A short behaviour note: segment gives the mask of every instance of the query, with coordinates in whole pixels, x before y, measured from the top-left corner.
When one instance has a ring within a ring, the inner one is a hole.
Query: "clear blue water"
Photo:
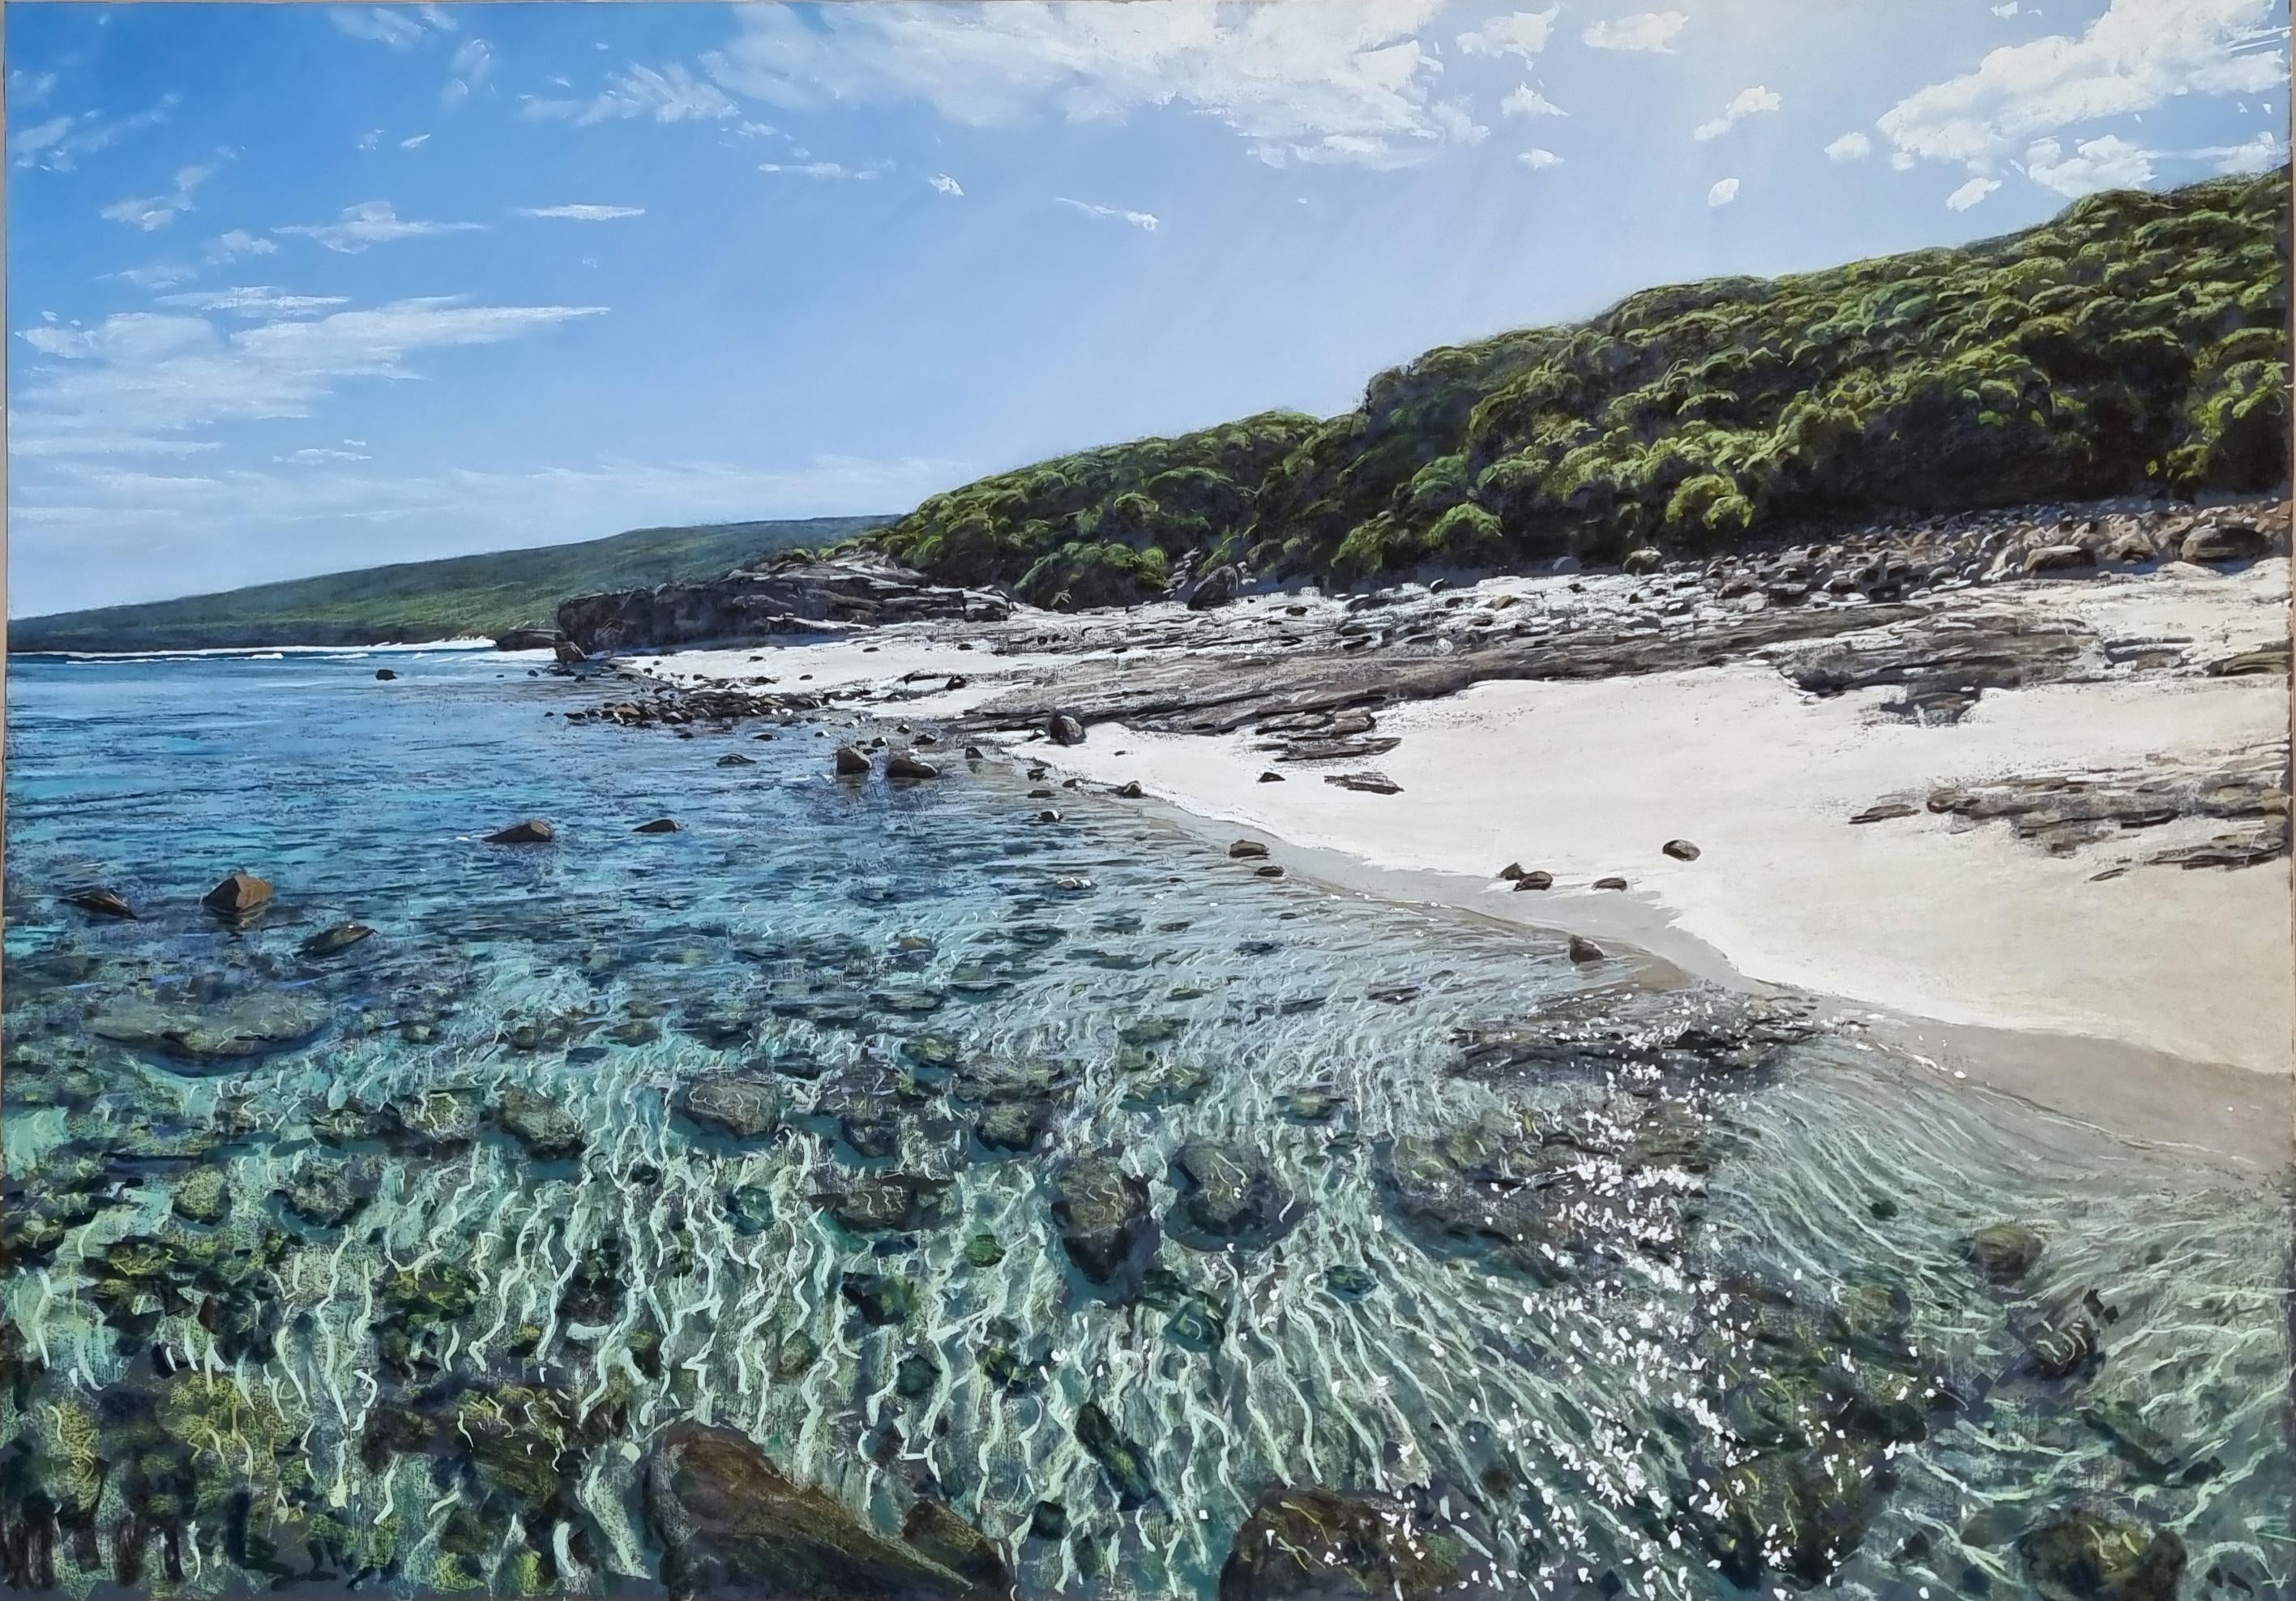
[[[1012,775],[984,768],[905,790],[827,776],[832,730],[758,724],[691,737],[562,723],[601,693],[486,653],[345,654],[11,666],[7,788],[8,1265],[0,1535],[56,1517],[55,1581],[202,1593],[365,1571],[380,1589],[588,1591],[649,1581],[660,1561],[634,1490],[648,1443],[680,1416],[733,1425],[888,1537],[930,1495],[1004,1547],[1020,1594],[1210,1597],[1254,1499],[1276,1483],[1391,1495],[1456,1533],[1467,1593],[1701,1596],[1822,1582],[1853,1595],[2024,1593],[2019,1533],[2070,1506],[2180,1539],[2190,1595],[2289,1584],[2288,1195],[1952,1085],[1858,1039],[1819,1031],[1763,1048],[1759,1069],[1724,1072],[1677,1037],[1744,1025],[1732,997],[1624,985],[1543,937],[1267,878],[1119,801],[1063,791],[1052,825]],[[1055,1203],[1069,1162],[1100,1154],[1137,1179],[1160,1239],[1103,1285],[1063,1244]],[[1267,1227],[1206,1234],[1180,1154],[1208,1141],[1242,1156],[1290,1202]],[[1754,1486],[1846,1464],[1850,1484],[1785,1507],[1862,1509],[1804,1570]],[[684,1113],[685,1090],[736,1068],[770,1087],[773,1128],[740,1138]],[[1560,1061],[1489,1080],[1461,1071],[1460,1030],[1499,1026],[1580,1042]],[[2093,1290],[2112,1310],[2097,1358],[2059,1377],[2034,1372],[2029,1348]],[[889,1172],[918,1178],[931,1198],[902,1227],[857,1228],[824,1199]],[[1963,1242],[2012,1219],[2045,1243],[2022,1279],[1989,1283]],[[275,883],[276,904],[246,929],[219,925],[198,899],[240,868]],[[507,1091],[556,1106],[580,1153],[539,1155],[503,1118]],[[976,1133],[1001,1081],[1037,1085],[1020,1153]],[[465,1107],[459,1138],[394,1135],[378,1108]],[[1088,1403],[1136,1449],[1146,1496],[1089,1449]],[[100,883],[142,911],[135,923],[90,917],[59,897]],[[480,835],[529,816],[556,826],[550,847],[488,847]],[[1515,1224],[1457,1228],[1460,1194],[1501,1197]],[[305,940],[346,921],[374,932],[338,956],[306,956]],[[1414,1172],[1456,1179],[1448,1213],[1413,1203]],[[1723,1560],[1734,1505],[1755,1523],[1753,1560]],[[1067,1533],[1030,1532],[1039,1502],[1062,1508]],[[1588,1048],[1588,1019],[1642,1056]],[[1555,1250],[1506,1240],[1527,1215]]]

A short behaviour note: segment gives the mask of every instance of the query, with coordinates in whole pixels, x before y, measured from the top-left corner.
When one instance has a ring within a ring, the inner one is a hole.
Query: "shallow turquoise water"
[[[733,1424],[888,1533],[926,1493],[1006,1545],[1021,1593],[1210,1596],[1253,1499],[1274,1482],[1390,1493],[1465,1539],[1460,1580],[1474,1594],[1704,1595],[1822,1581],[1853,1594],[2020,1593],[2019,1532],[2070,1505],[2179,1536],[2192,1595],[2288,1584],[2288,1196],[1956,1088],[1852,1036],[1787,1028],[1736,1071],[1682,1030],[1744,1031],[1729,998],[1611,988],[1548,940],[1267,879],[1114,801],[1062,792],[1053,825],[1009,778],[963,772],[908,790],[833,782],[813,727],[756,725],[689,739],[560,722],[595,694],[485,653],[12,664],[7,796],[11,1374],[0,1418],[24,1466],[0,1482],[20,1531],[56,1507],[55,1582],[209,1591],[367,1571],[385,1589],[601,1589],[659,1564],[631,1489],[646,1442],[677,1416]],[[1078,1268],[1056,1220],[1063,1163],[1097,1153],[1141,1182],[1161,1241],[1105,1285]],[[1758,1492],[1739,1497],[1761,1556],[1725,1561],[1733,1470],[1788,1471],[1850,1479],[1787,1508],[1858,1509],[1802,1572]],[[1193,1141],[1244,1154],[1288,1203],[1269,1228],[1206,1237],[1175,1159]],[[1412,1204],[1415,1162],[1552,1229],[1544,1255]],[[742,1139],[683,1114],[683,1089],[733,1068],[772,1086],[774,1128]],[[1463,1072],[1459,1030],[1506,1025],[1570,1046],[1496,1080]],[[895,1228],[852,1227],[832,1197],[886,1172],[916,1178],[931,1203]],[[2021,1281],[1987,1283],[1961,1242],[2004,1219],[2031,1224],[2046,1248]],[[2102,1357],[2050,1378],[2025,1353],[2094,1289]],[[538,1094],[570,1117],[580,1154],[542,1155],[503,1124],[508,1089]],[[197,899],[240,867],[275,882],[279,902],[247,930],[221,928]],[[1013,1076],[1034,1084],[1033,1150],[999,1150],[975,1129]],[[473,1107],[461,1138],[414,1139],[377,1108]],[[1088,1448],[1087,1402],[1137,1451],[1147,1493]],[[120,891],[143,920],[94,920],[56,897],[91,882]],[[554,823],[555,845],[509,850],[479,836],[526,816]],[[338,957],[299,954],[311,933],[351,920],[375,932]],[[187,1178],[219,1170],[220,1197],[182,1217]],[[1063,1508],[1065,1537],[1029,1534],[1039,1502]]]

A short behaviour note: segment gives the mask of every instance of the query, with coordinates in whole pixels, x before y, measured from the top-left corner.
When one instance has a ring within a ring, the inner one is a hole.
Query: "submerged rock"
[[[242,924],[256,918],[273,901],[275,891],[272,883],[240,870],[225,878],[202,898],[201,905],[218,918],[230,923]]]
[[[963,1574],[868,1528],[831,1494],[782,1476],[749,1438],[731,1430],[685,1421],[671,1426],[650,1451],[644,1468],[642,1499],[646,1527],[663,1548],[661,1578],[674,1601],[737,1596],[750,1601],[981,1601],[1002,1591]]]
[[[1062,1166],[1054,1178],[1052,1211],[1068,1256],[1089,1279],[1119,1293],[1136,1293],[1139,1279],[1160,1239],[1145,1181],[1125,1172],[1115,1154],[1097,1154],[1072,1159]]]
[[[137,920],[138,915],[119,893],[105,887],[88,887],[69,892],[63,898],[65,903],[93,915],[125,920]]]
[[[313,998],[267,991],[238,995],[207,1006],[176,1006],[141,997],[124,1001],[97,1014],[86,1026],[98,1038],[153,1052],[181,1071],[209,1072],[228,1070],[253,1058],[299,1046],[318,1034],[327,1019]]]
[[[1140,1446],[1120,1432],[1097,1402],[1087,1401],[1078,1410],[1073,1431],[1079,1445],[1100,1464],[1117,1497],[1120,1509],[1132,1509],[1159,1498]]]
[[[1173,1233],[1182,1243],[1201,1250],[1221,1250],[1232,1244],[1256,1248],[1270,1243],[1295,1224],[1307,1209],[1283,1189],[1259,1153],[1239,1145],[1192,1140],[1177,1153],[1172,1168],[1183,1191]]]
[[[682,826],[674,817],[663,817],[637,825],[633,832],[642,834],[664,834],[682,832]]]
[[[692,1121],[739,1140],[756,1140],[772,1132],[780,1124],[779,1095],[771,1073],[750,1071],[732,1071],[704,1075],[689,1082],[678,1098],[678,1110]]]
[[[840,1190],[818,1194],[816,1197],[840,1224],[858,1233],[907,1232],[938,1224],[941,1219],[941,1197],[947,1187],[947,1181],[898,1172],[864,1175]]]
[[[587,1143],[582,1127],[558,1101],[515,1085],[504,1088],[498,1101],[496,1117],[500,1126],[537,1160],[562,1160],[579,1155]]]
[[[1964,1243],[1964,1254],[1990,1280],[1998,1285],[2013,1284],[2025,1277],[2041,1258],[2045,1244],[2038,1232],[2021,1224],[2005,1222],[1988,1225],[1975,1231]]]
[[[2151,1531],[2112,1513],[2074,1506],[2046,1514],[2017,1540],[2017,1551],[2030,1582],[2046,1601],[2174,1601],[2188,1558],[2185,1544],[2173,1529]]]
[[[554,828],[550,823],[540,819],[526,819],[483,837],[484,842],[501,845],[549,844],[554,841]]]
[[[1218,1578],[1218,1601],[1431,1601],[1439,1595],[1498,1596],[1498,1586],[1466,1580],[1468,1550],[1457,1536],[1439,1528],[1424,1528],[1409,1506],[1384,1495],[1278,1486],[1263,1492],[1236,1535]]]
[[[322,958],[338,954],[371,937],[374,931],[369,926],[353,923],[344,923],[324,930],[306,940],[300,948],[300,954],[308,958]]]

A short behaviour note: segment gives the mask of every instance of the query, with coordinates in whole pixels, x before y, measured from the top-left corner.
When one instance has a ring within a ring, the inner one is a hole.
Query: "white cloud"
[[[1971,178],[1950,193],[1946,201],[1948,208],[1956,212],[1965,211],[1981,202],[1992,193],[2000,187],[2000,181],[1978,175]]]
[[[1824,153],[1833,162],[1841,163],[1863,160],[1870,155],[1873,148],[1871,139],[1863,132],[1852,131],[1844,134],[1824,147]]]
[[[529,218],[549,218],[584,221],[606,221],[644,216],[644,209],[622,206],[578,203],[519,209],[512,214]]]
[[[57,86],[59,78],[55,72],[31,74],[19,69],[9,70],[7,77],[7,93],[11,107],[19,111],[33,109],[46,100]]]
[[[1726,133],[1748,117],[1777,112],[1782,105],[1781,95],[1765,86],[1757,86],[1742,91],[1731,101],[1719,117],[1699,126],[1694,131],[1693,137],[1701,141],[1710,140]]]
[[[808,160],[790,163],[774,162],[760,163],[758,170],[769,175],[794,176],[823,180],[852,181],[873,181],[892,168],[892,163],[874,160],[855,168],[832,160]]]
[[[178,215],[193,209],[193,195],[216,170],[212,165],[193,165],[177,169],[172,192],[166,195],[127,198],[103,207],[100,213],[102,218],[148,232],[169,226]]]
[[[1999,160],[2035,138],[2084,122],[2152,110],[2177,95],[2259,93],[2285,85],[2287,74],[2274,12],[2278,0],[2113,0],[2079,37],[2054,35],[1994,50],[1973,70],[1917,91],[1884,113],[1878,124],[1900,153],[1911,158],[1970,163]]]
[[[1530,85],[1524,83],[1508,94],[1501,102],[1501,112],[1504,117],[1565,116],[1565,112]]]
[[[1738,194],[1741,185],[1741,180],[1735,177],[1726,177],[1714,185],[1710,191],[1707,199],[1707,204],[1711,208],[1725,207],[1734,202]]]
[[[449,79],[442,92],[442,103],[450,108],[460,103],[484,86],[492,74],[495,60],[491,46],[484,40],[473,37],[458,47],[449,62]]]
[[[1548,168],[1562,164],[1563,159],[1554,152],[1543,148],[1534,147],[1520,152],[1517,159],[1525,165],[1536,170]]]
[[[38,168],[62,173],[74,171],[80,158],[113,146],[133,135],[167,121],[180,101],[178,95],[168,92],[145,110],[108,120],[98,111],[61,115],[10,135],[7,145],[12,164],[19,168]]]
[[[231,229],[217,236],[208,253],[207,261],[212,265],[223,264],[243,255],[268,255],[275,253],[278,248],[275,241],[257,236],[242,229]]]
[[[2039,140],[2030,147],[2025,158],[2026,174],[2035,181],[2063,195],[2075,198],[2106,189],[2139,186],[2152,180],[2154,169],[2152,152],[2112,135],[2080,143],[2072,155],[2064,155],[2061,143],[2054,139]]]
[[[206,312],[230,311],[244,317],[301,316],[332,308],[348,303],[344,297],[293,295],[268,286],[245,286],[216,291],[183,292],[161,297],[159,303]]]
[[[166,289],[197,276],[198,267],[184,261],[157,262],[144,267],[127,268],[102,275],[102,279],[124,282],[135,287],[149,290]]]
[[[1996,17],[2005,19],[2012,18],[2019,14],[2020,9],[2019,0],[2003,0],[2003,3],[1991,7],[1991,12]]]
[[[952,197],[962,197],[964,193],[957,179],[945,173],[931,175],[926,181],[939,193]]]
[[[1417,37],[1443,0],[1381,0],[1370,4],[1223,4],[1187,0],[1145,5],[891,4],[824,8],[808,16],[782,6],[737,7],[735,37],[704,61],[714,80],[737,93],[799,110],[920,98],[953,120],[973,126],[1010,125],[1046,106],[1074,121],[1111,120],[1149,108],[1177,106],[1212,118],[1236,132],[1260,160],[1392,167],[1426,159],[1473,121],[1434,94],[1442,62]]]
[[[403,150],[412,150],[419,148],[429,141],[431,135],[428,131],[418,135],[410,136],[398,142],[399,147]]]
[[[1056,197],[1056,203],[1074,209],[1095,219],[1121,220],[1147,232],[1153,232],[1158,228],[1160,220],[1156,216],[1141,211],[1127,209],[1086,202],[1066,197]]]
[[[440,222],[398,218],[391,201],[372,201],[345,208],[339,219],[333,223],[281,226],[271,230],[277,234],[307,236],[339,253],[357,253],[376,243],[459,232],[482,230],[486,225],[463,222]]]
[[[411,358],[428,350],[499,343],[604,312],[603,307],[473,305],[458,299],[406,300],[366,309],[334,309],[316,317],[302,314],[321,308],[264,290],[223,292],[211,309],[255,308],[267,298],[283,303],[269,319],[228,332],[205,316],[165,312],[119,313],[89,327],[35,327],[20,333],[28,346],[52,360],[35,368],[20,388],[14,443],[32,442],[32,455],[80,454],[87,440],[148,439],[171,447],[186,431],[219,423],[308,415],[347,379],[414,379]]]
[[[1529,62],[1544,50],[1551,38],[1554,23],[1561,10],[1560,4],[1538,12],[1517,12],[1496,16],[1479,28],[1458,35],[1456,42],[1464,54],[1501,57],[1514,56]]]
[[[590,100],[545,100],[524,96],[520,115],[531,119],[563,119],[585,127],[603,121],[649,117],[658,123],[726,119],[738,116],[738,106],[715,85],[696,78],[685,67],[674,63],[662,70],[634,64],[608,81],[608,86]]]
[[[413,8],[374,6],[330,8],[329,16],[340,31],[354,38],[382,44],[394,50],[407,50],[423,42],[437,23],[445,22],[447,31],[453,28],[434,7]]]
[[[335,462],[365,461],[372,459],[370,456],[361,452],[332,447],[305,447],[284,456],[274,456],[275,463],[315,464]]]
[[[2255,175],[2284,164],[2290,160],[2288,147],[2279,135],[2267,130],[2237,145],[2209,147],[2184,152],[2189,159],[2210,161],[2218,172],[2228,175]]]
[[[1682,11],[1642,13],[1592,24],[1582,34],[1583,42],[1590,47],[1626,52],[1669,53],[1673,41],[1689,20]]]

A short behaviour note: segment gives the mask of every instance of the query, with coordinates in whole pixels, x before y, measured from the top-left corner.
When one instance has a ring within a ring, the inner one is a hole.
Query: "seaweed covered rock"
[[[703,1075],[689,1082],[677,1098],[678,1110],[689,1120],[710,1130],[741,1141],[756,1140],[772,1132],[780,1124],[779,1095],[772,1073],[755,1071],[734,1071]]]
[[[520,1143],[530,1157],[543,1161],[563,1160],[579,1155],[587,1143],[582,1127],[557,1100],[514,1084],[501,1090],[496,1114],[500,1127]]]
[[[1262,1154],[1238,1144],[1196,1140],[1183,1145],[1173,1160],[1173,1170],[1183,1192],[1179,1205],[1168,1225],[1175,1238],[1197,1249],[1257,1248],[1270,1244],[1295,1225],[1307,1208],[1283,1188]]]
[[[1439,1594],[1495,1598],[1505,1591],[1469,1579],[1468,1549],[1454,1533],[1425,1523],[1406,1503],[1384,1495],[1279,1485],[1262,1493],[1235,1537],[1218,1579],[1218,1601],[1433,1601]]]
[[[1136,1292],[1141,1277],[1154,1254],[1160,1237],[1145,1181],[1128,1174],[1113,1154],[1095,1154],[1069,1160],[1056,1172],[1051,1209],[1067,1255],[1089,1280],[1119,1295]]]
[[[2017,1539],[2017,1552],[2029,1580],[2045,1601],[2174,1601],[2187,1560],[2186,1548],[2174,1530],[2150,1531],[2113,1513],[2077,1505],[2047,1513]]]
[[[655,1444],[644,1465],[642,1498],[645,1525],[662,1548],[661,1578],[673,1600],[737,1595],[751,1601],[980,1601],[1003,1593],[870,1530],[825,1490],[798,1483],[777,1472],[751,1441],[732,1430],[685,1422],[672,1425]]]

